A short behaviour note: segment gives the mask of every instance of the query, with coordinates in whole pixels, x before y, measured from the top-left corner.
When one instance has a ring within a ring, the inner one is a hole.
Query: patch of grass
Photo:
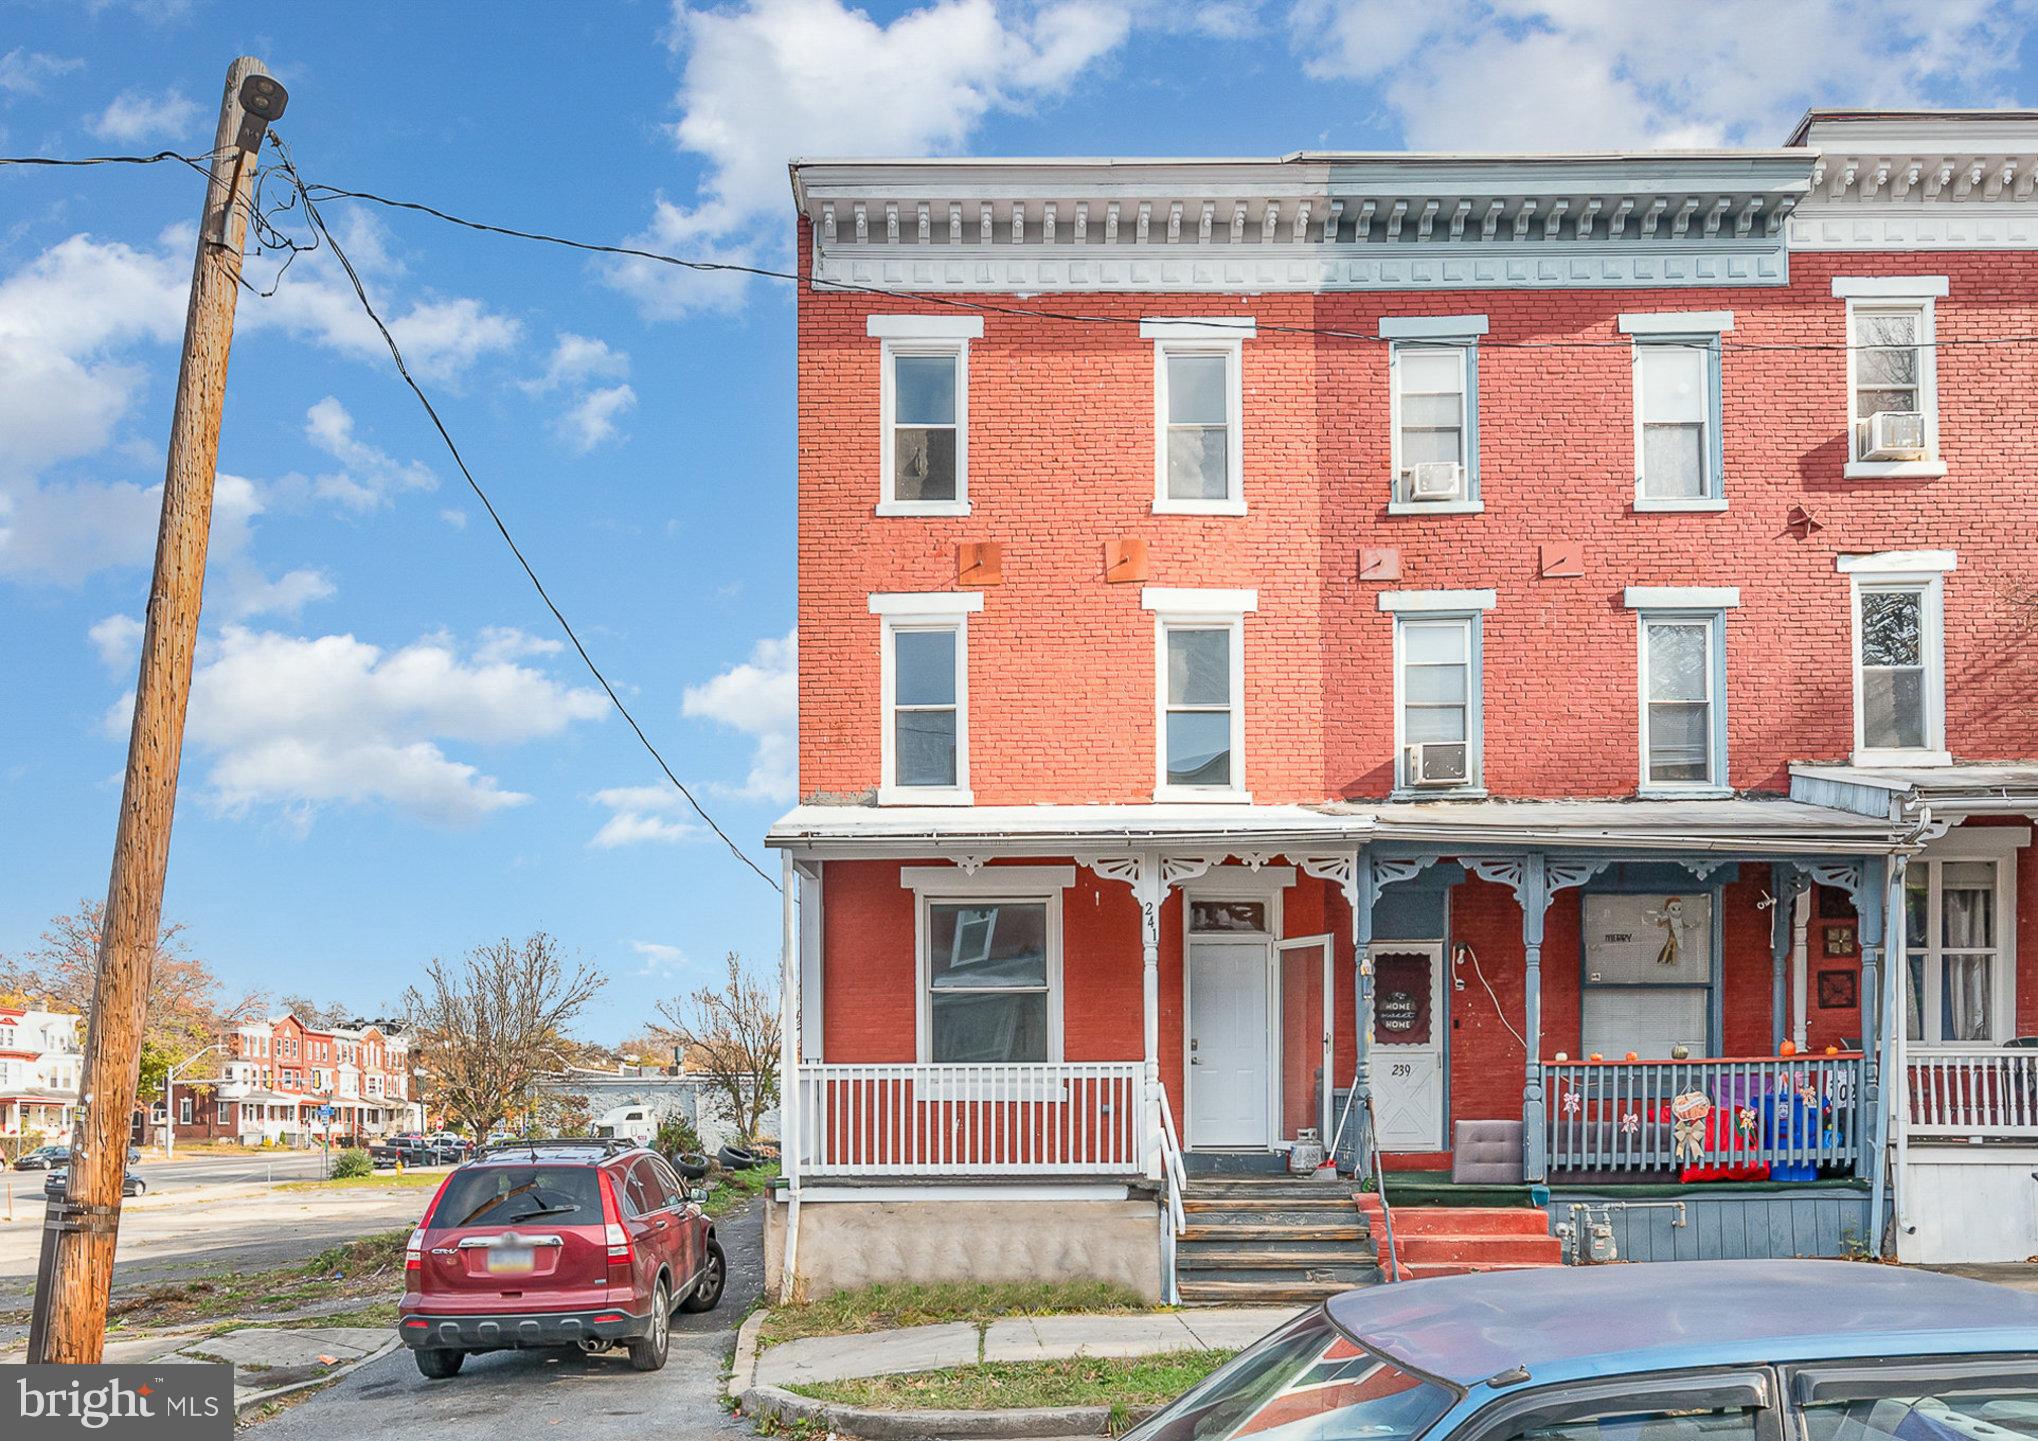
[[[404,1246],[410,1231],[406,1229],[365,1236],[327,1249],[307,1260],[257,1271],[217,1273],[187,1280],[148,1286],[115,1297],[109,1307],[110,1330],[176,1326],[293,1310],[327,1301],[359,1299],[362,1308],[389,1303],[401,1291]]]
[[[368,1175],[324,1180],[295,1181],[277,1184],[273,1189],[278,1192],[323,1192],[380,1188],[398,1190],[410,1190],[434,1187],[444,1180],[447,1173],[445,1168],[431,1170],[409,1169],[400,1174],[393,1171],[374,1172]]]
[[[1075,1282],[880,1284],[837,1293],[824,1299],[772,1309],[762,1328],[759,1339],[764,1347],[807,1336],[860,1334],[912,1326],[953,1322],[985,1323],[1008,1316],[1032,1316],[1089,1312],[1125,1312],[1154,1310],[1130,1290],[1107,1282]]]
[[[704,1209],[709,1216],[717,1218],[741,1209],[754,1197],[764,1193],[781,1172],[778,1163],[774,1162],[746,1171],[717,1170],[710,1175],[711,1192]]]
[[[1076,1357],[1052,1361],[978,1364],[925,1372],[796,1385],[789,1388],[804,1396],[840,1404],[889,1409],[946,1409],[977,1410],[1040,1407],[1105,1406],[1115,1409],[1164,1404],[1205,1378],[1236,1353],[1225,1351],[1179,1351],[1140,1358]]]

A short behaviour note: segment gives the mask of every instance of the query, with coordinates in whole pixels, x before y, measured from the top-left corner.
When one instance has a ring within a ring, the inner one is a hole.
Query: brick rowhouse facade
[[[2038,1028],[2038,904],[2027,813],[2038,803],[2038,608],[2038,206],[2038,116],[1817,115],[1785,151],[1603,158],[1544,186],[1545,157],[1327,157],[1320,189],[1270,162],[983,162],[798,165],[799,303],[800,806],[773,834],[799,864],[802,941],[789,967],[807,1062],[926,1066],[939,993],[927,930],[944,893],[927,869],[1072,866],[1049,945],[1053,1062],[1137,1060],[1146,1030],[1191,1163],[1203,1147],[1183,1096],[1194,1042],[1184,899],[1228,876],[1293,878],[1267,896],[1269,939],[1329,936],[1333,995],[1296,991],[1272,965],[1270,1146],[1279,1151],[1310,1115],[1294,1045],[1325,1025],[1335,1086],[1351,1086],[1375,1000],[1355,979],[1391,939],[1434,945],[1439,1066],[1435,1136],[1385,1156],[1389,1167],[1448,1170],[1454,1124],[1556,1114],[1562,1072],[1538,1080],[1522,1042],[1534,989],[1538,1061],[1576,1059],[1608,1030],[1583,1015],[1599,971],[1585,912],[1595,894],[1711,896],[1702,1057],[1864,1052],[1862,1153],[1909,1117],[1880,1003],[1906,950],[1915,951],[1913,1046],[1978,1047]],[[1234,794],[1160,796],[1158,627],[1186,593],[1223,592],[1241,655]],[[1237,338],[1230,513],[1179,514],[1156,499],[1165,320],[1246,322]],[[1398,759],[1397,621],[1472,613],[1472,778],[1463,787],[1417,788]],[[1712,481],[1698,503],[1655,509],[1638,494],[1638,351],[1657,333],[1712,343]],[[959,784],[923,805],[887,771],[894,627],[960,625]],[[1639,625],[1657,613],[1713,624],[1707,785],[1647,786]],[[1463,345],[1468,497],[1431,507],[1395,494],[1395,341]],[[1887,577],[1920,588],[1928,737],[1896,755],[1857,735],[1858,597]],[[958,503],[905,514],[885,484],[896,355],[957,352]],[[1930,441],[1897,463],[1869,463],[1851,409],[1869,313],[1914,303]],[[1917,928],[1971,905],[1961,887],[1989,888],[1994,928],[1922,953]],[[1292,812],[1351,823],[1370,887],[1329,863]],[[1566,877],[1532,893],[1502,860],[1544,848]],[[1143,1016],[1142,907],[1155,896],[1153,1012]],[[1855,860],[1823,873],[1805,861],[1824,834]],[[1528,1178],[1562,1180],[1532,1133]],[[1168,846],[1208,867],[1174,881]],[[837,1141],[810,1115],[817,1167]]]

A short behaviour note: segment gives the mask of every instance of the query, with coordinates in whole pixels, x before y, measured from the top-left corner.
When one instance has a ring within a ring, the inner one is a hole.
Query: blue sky
[[[260,55],[293,94],[282,129],[307,179],[399,195],[510,224],[775,266],[789,259],[788,155],[920,153],[1261,154],[1308,148],[1515,148],[1780,142],[1807,104],[2033,104],[2032,5],[1957,0],[1643,6],[1608,0],[997,5],[988,0],[850,9],[832,0],[760,0],[709,9],[654,3],[246,6],[165,0],[0,0],[0,152],[57,155],[207,147],[223,68],[236,53]],[[368,1010],[393,1003],[426,957],[544,926],[611,975],[583,1031],[612,1040],[640,1028],[658,999],[712,978],[726,949],[774,964],[777,898],[698,829],[572,660],[322,256],[300,259],[271,300],[243,299],[225,417],[213,556],[166,908],[231,987],[303,992]],[[793,358],[785,288],[633,270],[335,202],[328,211],[458,439],[567,612],[679,771],[752,852],[793,795]],[[197,177],[170,167],[0,172],[0,935],[0,953],[28,946],[51,914],[104,892],[197,206]]]

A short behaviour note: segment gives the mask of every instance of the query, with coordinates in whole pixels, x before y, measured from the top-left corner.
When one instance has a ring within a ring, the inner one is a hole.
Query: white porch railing
[[[1037,1064],[819,1064],[799,1067],[797,1122],[800,1171],[806,1176],[947,1177],[1143,1174],[1145,1165],[1141,1142],[1143,1066],[1140,1062],[1073,1062]]]
[[[2001,1048],[1984,1051],[1935,1053],[1913,1051],[1908,1058],[1906,1126],[1910,1137],[2038,1138],[2038,1050]]]

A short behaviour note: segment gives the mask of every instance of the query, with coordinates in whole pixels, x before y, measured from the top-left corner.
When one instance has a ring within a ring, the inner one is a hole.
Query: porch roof
[[[1895,805],[1928,805],[1939,811],[2038,810],[2038,762],[2014,761],[1990,763],[1965,763],[1946,766],[1890,766],[1870,767],[1836,764],[1800,763],[1790,766],[1794,792],[1810,794],[1819,783],[1836,788],[1857,788]]]
[[[1203,804],[904,807],[801,805],[780,819],[766,836],[767,846],[848,854],[897,855],[975,847],[1001,854],[1058,854],[1076,848],[1154,844],[1206,849],[1234,845],[1334,850],[1382,840],[1448,847],[1570,847],[1674,852],[1883,854],[1900,845],[1900,830],[1889,819],[1778,797],[1741,796],[1713,799],[1336,802],[1320,806]]]

